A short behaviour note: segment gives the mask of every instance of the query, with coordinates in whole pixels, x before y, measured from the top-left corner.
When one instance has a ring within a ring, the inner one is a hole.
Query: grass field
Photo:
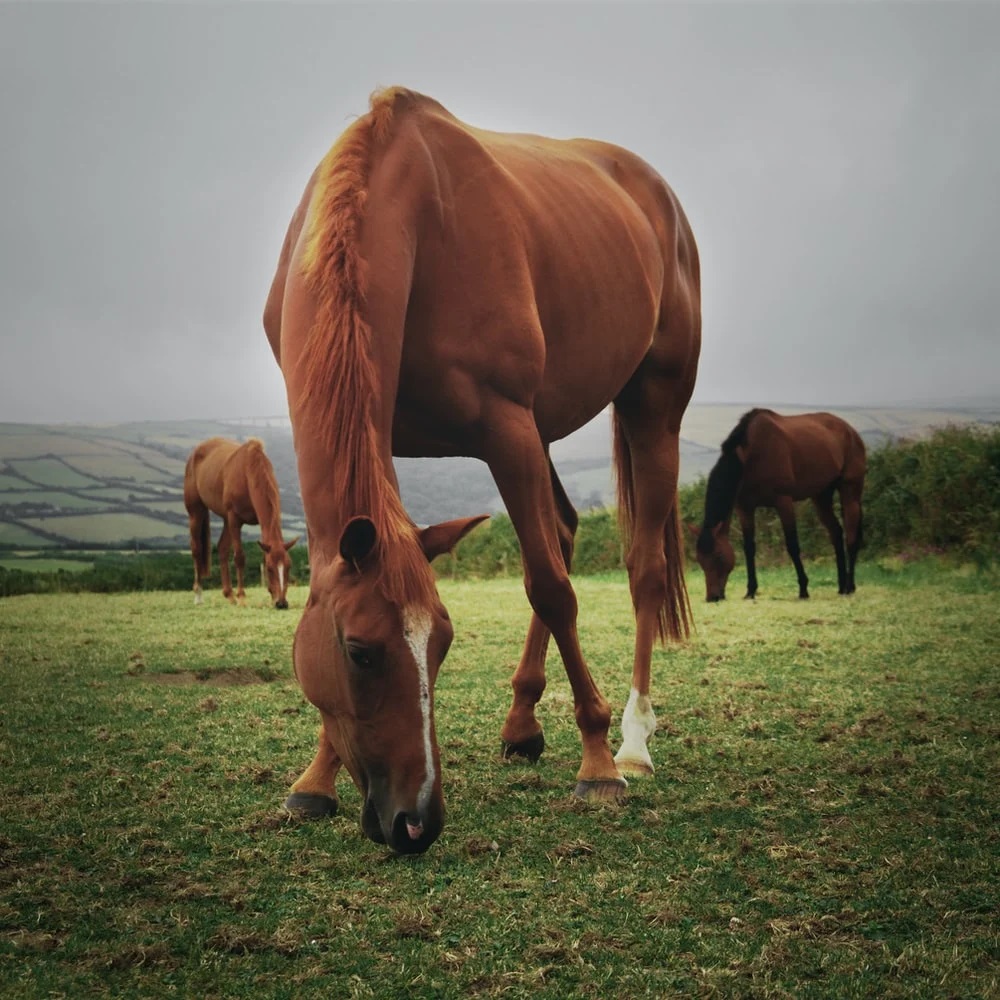
[[[1000,847],[1000,680],[995,576],[923,564],[862,565],[855,597],[837,598],[831,568],[810,566],[812,601],[798,602],[789,568],[762,572],[759,600],[694,605],[698,633],[684,648],[656,652],[653,697],[660,724],[651,746],[657,774],[632,784],[624,808],[585,805],[571,799],[579,751],[567,681],[553,656],[541,714],[549,746],[537,766],[500,761],[498,736],[528,612],[518,580],[441,583],[457,634],[437,687],[437,722],[449,816],[442,838],[421,858],[397,859],[359,833],[357,792],[341,784],[342,815],[313,824],[294,820],[280,809],[288,785],[312,757],[317,719],[290,677],[290,644],[306,593],[290,592],[291,612],[273,612],[258,589],[244,608],[231,607],[215,592],[197,609],[188,594],[32,596],[0,600],[0,996],[112,995],[118,997],[985,997],[998,995]],[[627,582],[611,576],[578,580],[582,639],[591,667],[619,717],[629,685],[631,619]]]

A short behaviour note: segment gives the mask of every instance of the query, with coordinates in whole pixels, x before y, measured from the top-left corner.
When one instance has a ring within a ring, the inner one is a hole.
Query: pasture
[[[500,760],[499,733],[529,612],[518,579],[440,582],[457,634],[437,686],[436,708],[448,817],[441,839],[423,856],[401,859],[363,838],[358,826],[359,794],[341,781],[341,815],[321,822],[298,822],[280,808],[289,784],[312,758],[317,718],[291,678],[289,647],[307,593],[293,588],[288,613],[271,610],[265,590],[251,589],[247,607],[231,607],[214,591],[196,608],[189,593],[33,595],[0,600],[0,994],[6,997],[107,994],[122,997],[468,997],[983,997],[997,994],[1000,941],[995,911],[1000,859],[1000,678],[996,572],[959,570],[938,562],[868,564],[861,558],[856,595],[838,598],[833,562],[809,565],[812,600],[794,599],[787,566],[761,570],[758,601],[705,605],[700,577],[688,573],[697,631],[687,646],[654,652],[653,699],[660,726],[651,744],[656,776],[632,781],[624,808],[581,804],[570,797],[580,749],[568,686],[555,654],[540,711],[548,746],[537,766]],[[618,721],[629,686],[632,625],[627,581],[618,573],[577,579],[583,648]]]

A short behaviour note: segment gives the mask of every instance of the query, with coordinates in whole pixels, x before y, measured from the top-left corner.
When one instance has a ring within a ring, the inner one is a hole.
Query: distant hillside
[[[250,435],[262,438],[281,486],[285,534],[303,533],[305,525],[288,420],[278,417],[226,421],[141,422],[100,426],[0,424],[0,549],[75,548],[152,548],[188,546],[187,519],[182,498],[184,462],[196,442],[217,434],[243,440]],[[471,459],[398,459],[397,466],[404,502],[418,524],[503,508],[485,464]],[[552,448],[553,459],[571,500],[581,509],[614,503],[609,420],[606,413]],[[891,438],[922,436],[932,427],[953,423],[1000,422],[1000,405],[944,408],[831,408],[854,424],[871,448]],[[682,427],[681,478],[686,483],[708,472],[718,456],[719,444],[750,404],[690,406]],[[775,406],[782,413],[806,412],[805,407]],[[214,518],[213,536],[216,540],[221,526]],[[256,529],[246,529],[247,538],[256,537]]]

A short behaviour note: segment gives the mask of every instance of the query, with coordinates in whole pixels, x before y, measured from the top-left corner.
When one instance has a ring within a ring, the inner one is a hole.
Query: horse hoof
[[[285,799],[284,808],[290,812],[296,813],[306,818],[322,818],[335,815],[338,810],[338,800],[329,796],[322,794],[299,792],[294,792]]]
[[[523,757],[536,764],[544,749],[545,743],[543,732],[539,731],[537,734],[525,740],[515,743],[502,740],[502,755],[504,759],[515,757]]]
[[[755,592],[748,591],[744,596],[744,600],[755,600]]]
[[[618,769],[624,776],[631,777],[642,778],[654,775],[654,767],[650,762],[637,758],[629,758],[621,759],[616,757],[615,762]]]
[[[622,778],[617,779],[585,780],[578,781],[574,791],[576,797],[589,801],[610,802],[618,805],[625,801],[628,784],[626,780]]]

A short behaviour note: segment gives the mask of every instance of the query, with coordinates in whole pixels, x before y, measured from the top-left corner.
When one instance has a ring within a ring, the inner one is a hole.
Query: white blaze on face
[[[418,809],[423,810],[429,800],[436,777],[431,739],[431,695],[427,657],[429,641],[432,629],[432,617],[425,609],[417,607],[407,607],[403,612],[404,638],[412,653],[418,670],[420,707],[422,716],[423,740],[425,759],[425,777],[418,794],[417,805]]]
[[[278,569],[278,577],[279,595],[283,591],[284,587],[284,566],[279,564]]]

